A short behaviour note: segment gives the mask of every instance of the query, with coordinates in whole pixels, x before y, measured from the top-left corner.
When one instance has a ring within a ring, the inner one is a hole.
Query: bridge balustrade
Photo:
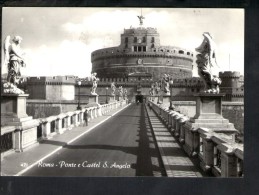
[[[81,110],[77,110],[59,114],[60,115],[45,117],[47,118],[41,118],[37,119],[38,123],[35,129],[36,133],[35,134],[35,141],[39,141],[42,139],[48,139],[52,138],[56,134],[61,134],[68,130],[72,130],[73,128],[78,126],[83,125],[87,126],[89,121],[93,120],[93,119],[101,116],[119,107],[121,107],[127,104],[126,99],[121,101],[117,101],[102,105],[95,106],[86,108],[82,108]],[[23,146],[22,142],[23,142],[22,136],[21,132],[25,131],[21,127],[11,126],[5,126],[1,128],[0,144],[1,152],[1,161],[3,158],[3,156],[14,151],[19,147]],[[22,152],[22,149],[18,151]]]
[[[167,109],[161,105],[155,103],[149,100],[149,106],[163,122],[168,129],[184,148],[189,148],[184,151],[192,158],[198,158],[199,162],[199,166],[206,172],[210,173],[217,177],[244,177],[243,168],[243,144],[236,143],[232,135],[228,135],[223,133],[217,133],[210,129],[201,127],[197,129],[191,129],[186,126],[186,122],[191,119],[178,111],[172,110]]]

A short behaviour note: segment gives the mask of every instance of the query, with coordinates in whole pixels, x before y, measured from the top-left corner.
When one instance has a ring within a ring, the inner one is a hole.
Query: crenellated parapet
[[[30,85],[38,84],[47,85],[65,85],[69,84],[70,85],[75,83],[76,79],[75,77],[63,76],[58,76],[48,77],[44,76],[42,77],[27,77],[27,84]]]
[[[236,71],[227,71],[223,72],[219,72],[219,77],[222,78],[239,78],[240,76],[240,72]]]
[[[173,82],[172,87],[195,87],[200,88],[204,87],[204,84],[202,80],[198,77],[192,77],[194,78],[178,79],[174,79]]]

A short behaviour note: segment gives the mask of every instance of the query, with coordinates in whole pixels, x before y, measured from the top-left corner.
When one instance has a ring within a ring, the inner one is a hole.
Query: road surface
[[[120,176],[124,177],[139,176],[165,176],[165,172],[160,160],[158,150],[155,144],[154,139],[149,124],[146,111],[143,104],[133,104],[128,107],[77,140],[68,145],[66,145],[60,150],[45,160],[40,162],[22,175],[27,176]],[[44,143],[61,145],[65,143],[59,143],[49,140]]]

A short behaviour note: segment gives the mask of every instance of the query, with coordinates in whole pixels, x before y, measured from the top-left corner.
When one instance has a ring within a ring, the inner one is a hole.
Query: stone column
[[[237,158],[234,154],[234,147],[229,144],[222,144],[216,147],[221,151],[221,177],[237,177]]]
[[[180,131],[180,121],[182,117],[183,119],[184,115],[180,114],[178,114],[175,118],[175,120],[176,122],[174,135],[177,137],[179,137]]]
[[[180,134],[179,141],[183,144],[185,141],[185,132],[183,127],[185,124],[189,119],[189,118],[185,116],[186,117],[182,117],[179,122],[181,124],[180,127]]]

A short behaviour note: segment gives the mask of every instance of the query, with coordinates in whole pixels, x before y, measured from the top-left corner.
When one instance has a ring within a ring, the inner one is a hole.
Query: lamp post
[[[78,97],[78,103],[77,110],[81,110],[80,101],[80,89],[81,83],[80,79],[77,83],[79,88]]]
[[[106,87],[106,104],[108,104],[107,94],[108,92],[108,87]]]

